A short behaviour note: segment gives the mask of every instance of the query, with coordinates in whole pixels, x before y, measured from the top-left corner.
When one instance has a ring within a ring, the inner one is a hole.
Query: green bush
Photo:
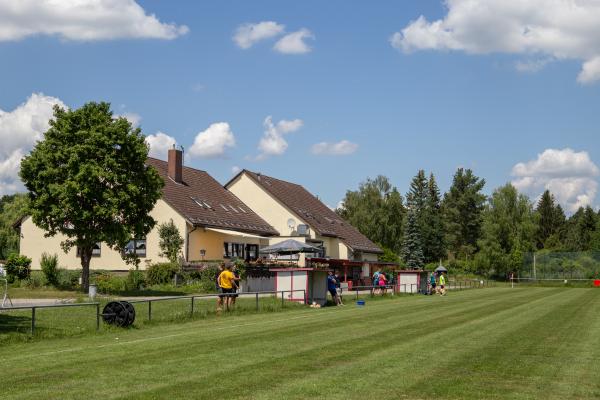
[[[55,254],[51,255],[45,252],[41,256],[40,266],[48,284],[57,287],[59,282],[58,273],[58,256]]]
[[[11,254],[8,258],[6,265],[7,278],[10,283],[14,282],[16,279],[21,280],[27,279],[30,275],[31,271],[30,267],[31,265],[31,259],[27,257],[16,254]]]
[[[98,292],[106,294],[118,294],[118,293],[126,290],[127,282],[127,278],[123,277],[114,276],[108,273],[102,273],[104,274],[97,275],[95,280],[97,286]]]
[[[57,287],[61,289],[77,289],[79,286],[79,279],[81,275],[81,271],[77,270],[57,269]]]
[[[35,289],[40,288],[46,286],[47,282],[46,278],[45,278],[44,274],[39,271],[33,271],[28,278],[20,280],[20,286],[30,289]]]
[[[145,276],[143,272],[138,270],[130,269],[126,281],[126,289],[130,291],[134,290],[138,290],[145,286],[146,282],[145,281]]]
[[[153,264],[147,269],[146,274],[147,281],[149,285],[164,284],[171,282],[171,281],[175,275],[179,270],[179,266],[177,264],[169,263],[156,263],[158,264]]]

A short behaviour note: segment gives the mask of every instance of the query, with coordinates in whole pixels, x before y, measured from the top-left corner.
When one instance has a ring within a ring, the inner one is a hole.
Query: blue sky
[[[206,170],[223,183],[232,177],[232,167],[246,168],[302,184],[334,207],[348,189],[355,189],[362,180],[383,173],[405,194],[411,179],[420,167],[435,174],[442,190],[447,189],[457,166],[468,167],[487,181],[486,192],[509,181],[518,182],[519,188],[534,198],[545,186],[559,191],[565,182],[579,182],[560,198],[570,205],[598,204],[597,183],[600,144],[599,125],[600,83],[578,79],[583,64],[595,56],[545,47],[524,50],[502,47],[503,43],[485,43],[485,50],[464,35],[448,15],[460,12],[459,5],[447,6],[438,0],[412,2],[278,1],[245,2],[241,1],[136,1],[148,17],[153,13],[160,22],[188,27],[171,38],[132,38],[130,33],[90,40],[43,32],[16,38],[0,38],[0,110],[10,114],[37,92],[58,99],[71,108],[92,100],[111,102],[116,113],[137,114],[144,134],[165,133],[189,150],[198,134],[217,122],[226,122],[236,142],[215,157],[187,155],[187,165]],[[259,157],[258,147],[268,115],[276,122],[301,120],[301,127],[283,136],[288,146],[282,154]],[[232,39],[240,25],[270,20],[286,27],[283,32],[243,50]],[[429,21],[442,21],[455,36],[450,43],[419,39],[431,33],[431,25],[418,27],[420,36],[411,39],[406,32],[401,40],[408,50],[391,44],[390,36],[410,26],[421,14]],[[314,37],[303,40],[311,49],[301,54],[283,54],[272,49],[277,40],[305,27]],[[352,155],[312,154],[312,146],[319,142],[337,143],[344,140],[354,145]],[[544,64],[544,68],[518,68],[519,62],[529,65]],[[11,183],[6,172],[3,193],[10,192]],[[515,175],[513,168],[521,162],[523,173]],[[42,12],[29,16],[46,21]]]

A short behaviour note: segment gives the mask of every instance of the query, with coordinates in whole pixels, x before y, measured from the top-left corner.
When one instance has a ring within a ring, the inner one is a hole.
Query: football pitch
[[[251,399],[525,399],[591,399],[600,397],[600,289],[530,288],[491,288],[451,293],[447,296],[404,296],[382,301],[369,301],[360,309],[348,299],[346,307],[315,309],[305,308],[278,313],[257,314],[160,325],[80,337],[7,344],[0,347],[2,374],[0,398],[5,399]]]

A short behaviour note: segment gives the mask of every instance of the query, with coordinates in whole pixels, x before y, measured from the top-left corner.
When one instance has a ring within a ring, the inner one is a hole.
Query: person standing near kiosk
[[[445,295],[446,290],[445,292],[446,279],[444,273],[445,272],[441,272],[439,277],[440,291],[440,295]]]

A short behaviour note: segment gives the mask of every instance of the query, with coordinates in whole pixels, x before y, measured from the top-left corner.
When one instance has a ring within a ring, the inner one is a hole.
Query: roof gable
[[[268,236],[278,235],[278,232],[231,192],[226,189],[206,172],[188,167],[183,167],[183,183],[177,183],[168,177],[168,162],[149,157],[146,163],[156,169],[165,182],[162,199],[192,224],[196,226],[214,227]]]
[[[321,236],[337,237],[343,240],[347,245],[356,250],[375,253],[382,253],[381,249],[317,198],[300,185],[253,172],[245,170],[240,173],[246,173],[251,179],[268,193],[312,227]],[[237,178],[237,176],[228,183],[226,187]]]

